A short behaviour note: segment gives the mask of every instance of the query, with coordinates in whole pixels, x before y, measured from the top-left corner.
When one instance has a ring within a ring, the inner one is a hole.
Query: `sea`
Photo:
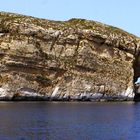
[[[91,102],[48,102],[44,101],[40,102],[34,102],[0,102],[0,140],[140,140],[140,103],[128,102],[97,102],[99,103]]]

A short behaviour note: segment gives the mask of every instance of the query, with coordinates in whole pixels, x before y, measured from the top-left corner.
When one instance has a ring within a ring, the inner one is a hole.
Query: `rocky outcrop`
[[[52,21],[41,19],[15,14],[1,12],[0,15],[0,99],[3,100],[79,100],[102,101],[116,101],[133,100],[135,93],[135,88],[134,83],[139,75],[139,49],[140,43],[139,38],[120,29],[96,22],[82,19],[72,19],[68,21]]]

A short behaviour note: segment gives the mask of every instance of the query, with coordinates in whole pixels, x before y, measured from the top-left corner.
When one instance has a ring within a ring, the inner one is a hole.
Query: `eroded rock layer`
[[[135,71],[134,66],[139,53],[139,38],[124,31],[117,28],[96,22],[80,19],[72,19],[68,21],[52,21],[14,14],[1,12],[0,15],[0,99],[3,100],[89,100],[93,101],[128,100],[133,100],[134,96],[134,83]]]

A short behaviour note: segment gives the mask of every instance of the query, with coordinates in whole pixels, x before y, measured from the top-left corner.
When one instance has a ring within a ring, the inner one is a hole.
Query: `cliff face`
[[[19,15],[18,14],[2,13],[0,15],[0,100],[29,100],[27,99],[35,100],[88,100],[97,101],[120,100],[133,100],[134,96],[134,82],[139,75],[139,38],[124,31],[117,28],[96,22],[80,19],[72,19],[68,21],[52,21]]]

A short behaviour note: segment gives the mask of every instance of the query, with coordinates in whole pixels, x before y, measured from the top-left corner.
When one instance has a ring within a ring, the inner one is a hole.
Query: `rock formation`
[[[120,29],[97,22],[81,19],[73,19],[66,21],[53,21],[15,14],[1,12],[0,15],[0,99],[3,100],[75,100],[105,101],[118,101],[133,100],[135,95],[135,88],[134,83],[140,74],[139,68],[140,64],[139,54],[140,46],[140,42],[139,38]]]

